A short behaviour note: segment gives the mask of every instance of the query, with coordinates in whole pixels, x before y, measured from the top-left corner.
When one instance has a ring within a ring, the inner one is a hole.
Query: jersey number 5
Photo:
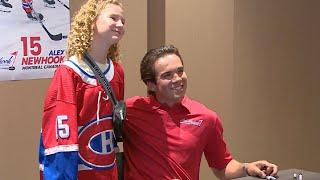
[[[57,124],[56,135],[57,139],[60,138],[64,139],[69,137],[70,132],[69,128],[70,129],[68,124],[63,124],[63,122],[68,120],[68,117],[65,115],[59,115],[61,116],[57,116],[56,121],[57,119]]]

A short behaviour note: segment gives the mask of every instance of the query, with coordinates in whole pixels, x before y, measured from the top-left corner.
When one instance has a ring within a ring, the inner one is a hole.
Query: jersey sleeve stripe
[[[72,144],[74,145],[62,145],[46,149],[45,150],[44,154],[47,156],[48,155],[50,155],[61,152],[67,152],[78,151],[79,149],[79,148],[77,144]]]

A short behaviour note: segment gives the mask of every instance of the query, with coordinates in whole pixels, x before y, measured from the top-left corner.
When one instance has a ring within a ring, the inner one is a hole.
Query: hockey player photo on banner
[[[0,30],[1,34],[0,51],[0,81],[30,79],[51,78],[55,70],[64,60],[67,40],[67,36],[69,32],[70,21],[69,0],[0,0]]]

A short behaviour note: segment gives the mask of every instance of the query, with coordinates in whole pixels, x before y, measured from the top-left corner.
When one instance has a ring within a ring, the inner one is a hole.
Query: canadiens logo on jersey
[[[115,164],[114,142],[112,124],[112,117],[108,116],[109,117],[102,117],[99,121],[95,120],[91,121],[84,126],[80,127],[78,136],[79,146],[79,156],[82,162],[79,162],[89,168],[98,169],[107,169],[112,168]]]

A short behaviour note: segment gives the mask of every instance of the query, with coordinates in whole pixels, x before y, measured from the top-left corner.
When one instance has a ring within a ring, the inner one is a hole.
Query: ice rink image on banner
[[[43,20],[39,21],[39,16],[37,16],[38,19],[34,20],[30,19],[22,7],[22,0],[0,0],[0,31],[2,34],[0,45],[0,80],[15,80],[30,79],[47,78],[52,77],[54,71],[64,56],[64,51],[66,47],[67,37],[69,32],[70,20],[69,0],[48,0],[56,3],[50,7],[49,5],[42,0],[33,0],[32,7],[34,11],[43,15]]]

